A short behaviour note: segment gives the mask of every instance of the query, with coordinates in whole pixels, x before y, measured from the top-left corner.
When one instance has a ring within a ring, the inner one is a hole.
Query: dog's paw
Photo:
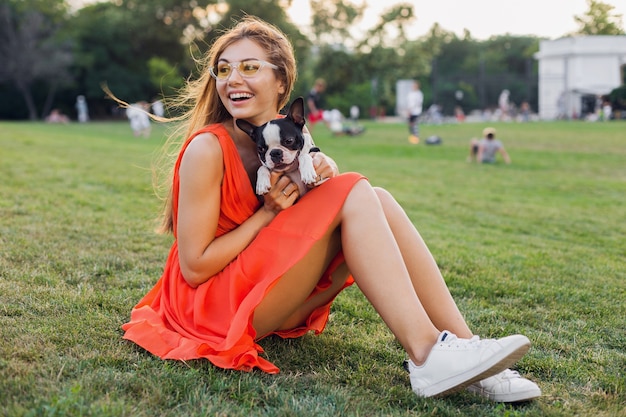
[[[302,181],[306,184],[312,184],[316,183],[318,179],[319,179],[315,170],[312,170],[312,172],[306,171],[308,172],[301,172],[301,177]]]
[[[302,176],[301,178],[303,183],[308,185],[313,184],[315,184],[318,180],[319,179],[315,173],[314,171],[313,174],[313,175]]]
[[[259,195],[264,195],[268,193],[270,189],[270,187],[268,186],[262,185],[258,183],[257,182],[256,189],[256,194]]]
[[[312,158],[307,153],[299,162],[299,169],[301,180],[306,184],[314,184],[318,179],[317,174],[314,167]]]
[[[270,191],[271,186],[270,177],[270,171],[266,167],[262,166],[257,170],[256,195],[263,195]]]

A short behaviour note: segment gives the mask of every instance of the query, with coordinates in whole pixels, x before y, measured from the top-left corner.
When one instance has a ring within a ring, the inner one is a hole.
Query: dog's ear
[[[289,109],[287,116],[289,118],[296,124],[301,127],[305,125],[304,108],[304,101],[303,97],[297,97],[292,103]]]
[[[246,133],[254,140],[254,130],[258,127],[245,120],[241,119],[236,119],[236,123],[239,128]]]

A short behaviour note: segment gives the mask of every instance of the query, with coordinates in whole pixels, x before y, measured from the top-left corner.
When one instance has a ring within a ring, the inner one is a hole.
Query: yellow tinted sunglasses
[[[270,63],[262,60],[248,60],[237,62],[219,62],[209,70],[211,75],[217,80],[223,81],[227,81],[235,68],[242,77],[249,78],[256,76],[261,69],[266,66],[273,69],[279,69],[276,65]]]

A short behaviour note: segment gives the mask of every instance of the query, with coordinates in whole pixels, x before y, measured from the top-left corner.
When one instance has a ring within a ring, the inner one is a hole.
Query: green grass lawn
[[[626,124],[571,122],[494,124],[514,163],[477,166],[466,162],[469,138],[479,136],[485,124],[422,126],[422,138],[436,134],[443,138],[442,146],[410,145],[405,124],[367,122],[364,136],[333,138],[321,124],[312,129],[318,145],[346,171],[361,171],[375,184],[389,189],[401,202],[431,248],[462,311],[476,333],[491,338],[519,332],[529,336],[534,346],[515,368],[540,384],[544,395],[537,401],[519,405],[494,404],[465,392],[439,399],[419,399],[413,394],[401,364],[405,356],[401,348],[355,286],[347,290],[336,300],[326,332],[288,341],[272,338],[261,341],[268,358],[282,368],[279,375],[218,370],[206,361],[163,362],[123,339],[120,327],[128,318],[131,308],[159,278],[172,238],[153,233],[160,204],[152,188],[151,163],[164,138],[165,127],[156,125],[151,140],[133,138],[128,123],[100,123],[60,125],[0,122],[0,415],[15,416],[448,416],[626,416]]]

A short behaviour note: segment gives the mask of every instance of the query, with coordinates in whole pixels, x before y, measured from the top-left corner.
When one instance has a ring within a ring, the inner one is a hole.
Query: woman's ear
[[[278,94],[281,95],[285,94],[285,87],[283,83],[281,82],[278,87]]]

